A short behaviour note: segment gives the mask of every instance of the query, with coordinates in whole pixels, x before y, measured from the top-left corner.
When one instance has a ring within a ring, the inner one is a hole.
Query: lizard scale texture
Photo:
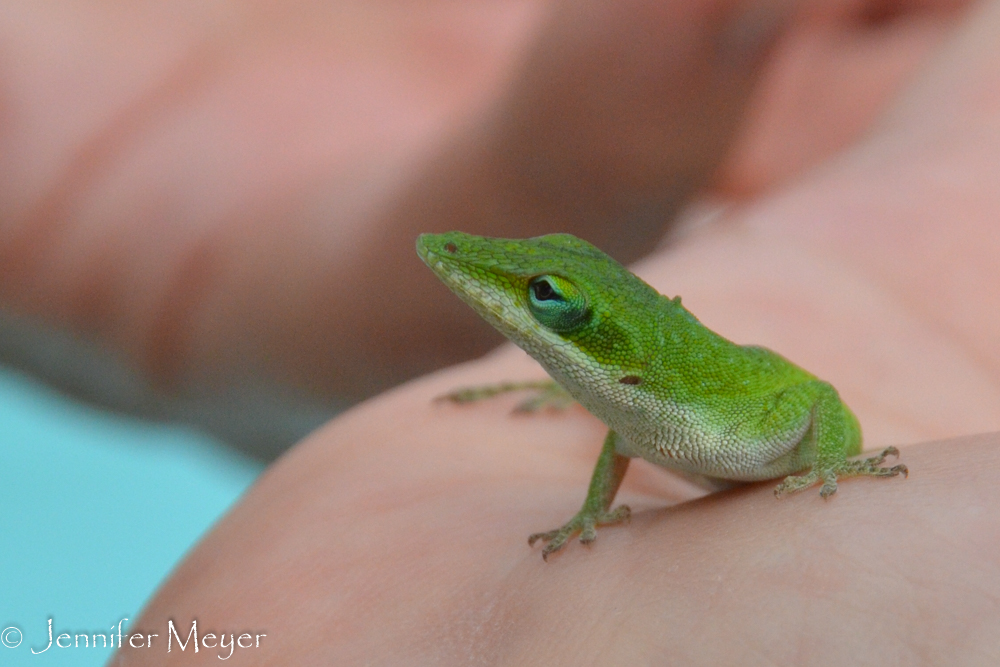
[[[580,531],[585,542],[593,539],[595,524],[620,520],[627,512],[608,512],[630,457],[637,457],[702,478],[750,482],[787,476],[776,492],[793,492],[821,482],[824,498],[836,491],[837,476],[892,476],[906,472],[905,466],[880,467],[893,448],[864,461],[848,460],[862,450],[859,422],[832,386],[767,348],[735,344],[705,327],[675,298],[665,297],[590,243],[564,233],[520,240],[487,238],[453,232],[419,237],[417,252],[445,285],[518,346],[537,360],[561,387],[610,428],[582,513],[561,528],[532,537],[549,541],[545,555],[561,547],[569,536]]]

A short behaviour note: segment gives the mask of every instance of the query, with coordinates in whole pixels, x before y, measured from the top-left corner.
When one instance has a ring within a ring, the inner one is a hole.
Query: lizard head
[[[493,326],[541,363],[549,373],[574,394],[603,387],[618,393],[620,385],[641,384],[648,348],[657,336],[657,315],[668,300],[595,246],[568,234],[556,234],[521,240],[480,237],[457,232],[420,235],[416,252],[445,284]]]

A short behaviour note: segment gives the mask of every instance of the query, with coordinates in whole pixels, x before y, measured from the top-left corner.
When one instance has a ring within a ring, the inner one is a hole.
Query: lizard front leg
[[[531,535],[528,540],[530,546],[540,539],[548,543],[542,551],[543,560],[547,560],[548,555],[562,548],[573,535],[580,533],[580,543],[588,544],[596,540],[596,526],[600,524],[612,524],[627,520],[631,514],[628,506],[622,505],[613,510],[609,511],[618,489],[627,470],[630,458],[617,453],[615,445],[618,435],[613,431],[609,431],[593,472],[587,496],[581,509],[572,519],[561,527],[551,531]]]

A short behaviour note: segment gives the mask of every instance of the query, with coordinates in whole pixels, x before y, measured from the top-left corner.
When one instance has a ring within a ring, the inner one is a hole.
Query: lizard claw
[[[862,460],[847,460],[841,461],[827,468],[819,470],[814,469],[805,474],[789,476],[774,489],[777,498],[809,487],[819,481],[824,482],[819,495],[825,499],[833,495],[837,489],[837,478],[855,476],[884,477],[893,477],[901,475],[908,478],[908,467],[904,464],[900,464],[890,467],[881,467],[882,463],[890,456],[899,457],[899,450],[895,447],[887,447],[877,455]]]
[[[564,547],[570,538],[580,532],[580,543],[589,544],[596,540],[596,528],[598,524],[607,525],[628,521],[631,514],[630,508],[625,504],[612,511],[595,512],[582,510],[569,521],[560,528],[545,532],[532,534],[528,539],[529,546],[533,546],[535,542],[541,540],[547,543],[542,552],[543,560],[547,561],[548,556]]]

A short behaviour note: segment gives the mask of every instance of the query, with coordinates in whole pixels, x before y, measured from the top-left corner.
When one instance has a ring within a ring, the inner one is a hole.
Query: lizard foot
[[[821,497],[828,498],[836,492],[838,487],[837,482],[838,477],[864,476],[881,477],[894,477],[899,475],[908,476],[908,469],[906,465],[900,464],[889,467],[881,467],[888,457],[899,457],[899,450],[895,447],[887,447],[878,455],[860,460],[844,460],[825,470],[818,470],[814,469],[805,474],[786,477],[784,481],[776,487],[774,492],[777,497],[796,492],[809,487],[820,481],[824,482],[820,491]]]
[[[509,382],[499,384],[460,389],[438,397],[435,401],[448,401],[461,404],[484,400],[505,393],[527,390],[535,390],[535,394],[522,402],[515,408],[514,413],[534,413],[543,409],[562,410],[573,404],[574,400],[566,390],[552,380],[543,380],[539,381]]]
[[[541,540],[548,543],[542,551],[543,560],[547,560],[549,555],[561,549],[572,536],[580,532],[580,543],[587,544],[592,543],[596,538],[596,526],[613,524],[629,520],[631,512],[627,505],[622,505],[611,511],[594,512],[583,509],[568,522],[559,528],[548,532],[532,534],[528,539],[529,545],[533,545],[536,541]]]

